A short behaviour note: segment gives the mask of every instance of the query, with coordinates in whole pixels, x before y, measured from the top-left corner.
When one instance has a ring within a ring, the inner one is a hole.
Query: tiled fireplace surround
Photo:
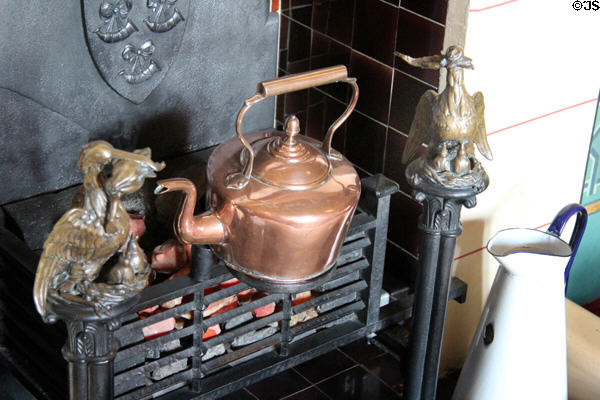
[[[334,138],[334,147],[345,154],[359,169],[362,176],[383,173],[400,184],[401,192],[392,196],[384,286],[393,287],[396,280],[410,281],[413,274],[419,242],[417,223],[422,207],[410,197],[411,189],[404,176],[404,167],[400,160],[415,109],[421,95],[428,89],[437,89],[439,82],[439,71],[421,70],[407,65],[394,55],[394,51],[416,56],[432,55],[442,51],[448,0],[282,0],[279,66],[279,74],[283,75],[342,63],[349,68],[349,75],[357,78],[360,94],[356,109],[347,122],[337,132]],[[277,120],[279,125],[291,113],[298,115],[305,134],[321,140],[329,125],[342,113],[349,96],[349,89],[340,83],[278,97]]]

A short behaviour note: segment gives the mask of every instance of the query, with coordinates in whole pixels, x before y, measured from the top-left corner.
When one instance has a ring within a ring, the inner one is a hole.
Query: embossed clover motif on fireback
[[[154,16],[144,19],[144,23],[147,25],[149,29],[155,32],[165,32],[173,28],[180,22],[184,20],[183,16],[179,10],[175,6],[176,0],[147,0],[147,7],[151,9]]]
[[[120,74],[128,82],[133,84],[142,82],[149,79],[154,74],[160,70],[159,65],[151,58],[155,50],[155,47],[151,41],[146,41],[138,48],[130,44],[126,46],[122,53],[122,58],[128,62],[131,66],[130,71],[121,70]]]
[[[101,3],[99,11],[100,17],[103,21],[103,24],[97,28],[95,32],[101,40],[107,43],[113,43],[124,39],[128,37],[134,32],[138,30],[136,26],[130,21],[128,17],[132,7],[131,0],[126,0],[108,1],[106,0]]]

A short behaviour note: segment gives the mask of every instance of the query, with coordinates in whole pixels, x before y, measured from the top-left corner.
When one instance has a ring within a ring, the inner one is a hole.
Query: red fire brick
[[[221,329],[219,324],[215,324],[217,325],[210,326],[207,330],[203,335],[202,337],[203,341],[205,341],[217,336],[221,333]]]
[[[223,299],[218,300],[210,304],[203,312],[203,317],[206,318],[213,315],[217,315],[223,313],[232,309],[236,308],[238,304],[238,300],[236,295],[232,295]]]
[[[257,308],[252,311],[252,313],[256,318],[260,318],[265,317],[274,313],[275,309],[275,303],[273,302]]]
[[[151,315],[157,310],[159,306],[157,305],[155,305],[142,310],[138,312],[138,315],[142,318],[144,318]]]
[[[240,282],[237,278],[233,278],[233,279],[228,280],[220,283],[219,285],[221,289],[225,289],[232,286],[239,284]]]
[[[247,302],[251,300],[254,295],[257,291],[255,288],[249,288],[249,289],[242,291],[237,294],[239,302]]]
[[[146,340],[150,340],[158,337],[163,336],[175,329],[175,318],[172,317],[156,323],[142,328],[143,333]]]
[[[208,287],[204,289],[204,295],[207,295],[215,292],[219,290],[220,290],[220,286],[217,285],[215,286]]]
[[[178,297],[161,303],[161,308],[166,309],[170,309],[182,304],[183,297]]]
[[[306,292],[297,293],[294,297],[294,299],[291,304],[293,306],[304,303],[305,302],[311,300],[312,296],[310,291],[304,291]]]

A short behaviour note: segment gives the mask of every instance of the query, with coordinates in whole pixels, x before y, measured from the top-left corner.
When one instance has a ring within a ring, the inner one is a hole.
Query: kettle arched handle
[[[570,259],[565,269],[564,275],[565,285],[565,294],[571,268],[579,245],[580,243],[586,227],[588,214],[586,209],[582,205],[575,203],[563,207],[555,217],[548,228],[547,231],[559,237],[567,223],[573,215],[577,214],[577,217],[573,231],[569,242],[572,252]]]
[[[355,107],[358,99],[358,87],[356,83],[356,78],[348,77],[346,67],[341,65],[290,75],[262,82],[257,85],[257,91],[255,95],[245,100],[237,115],[236,126],[236,133],[238,138],[249,153],[242,171],[231,174],[226,177],[225,186],[230,189],[242,189],[248,184],[252,171],[254,159],[254,152],[251,146],[242,134],[242,121],[249,109],[254,105],[269,97],[338,82],[345,82],[351,85],[353,91],[351,99],[346,109],[342,114],[329,128],[323,141],[323,150],[327,157],[331,158],[331,142],[334,133],[348,117]]]

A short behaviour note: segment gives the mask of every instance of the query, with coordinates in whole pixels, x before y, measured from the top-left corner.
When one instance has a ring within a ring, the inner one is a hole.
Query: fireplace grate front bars
[[[234,278],[224,265],[207,262],[206,248],[194,246],[192,271],[190,275],[168,280],[145,289],[135,307],[116,321],[114,335],[120,346],[113,363],[114,398],[119,399],[215,399],[325,353],[337,347],[369,335],[394,322],[402,321],[410,316],[411,300],[408,294],[379,309],[385,255],[390,196],[397,191],[397,185],[380,174],[362,180],[361,200],[348,232],[334,271],[325,283],[311,291],[309,299],[303,302],[288,294],[263,294],[218,314],[206,315],[208,308],[250,289],[246,284],[225,285]],[[60,342],[64,340],[63,327],[43,325],[32,307],[31,290],[37,257],[7,231],[3,230],[0,245],[4,282],[18,281],[18,285],[3,285],[0,291],[2,302],[9,304],[3,312],[6,326],[4,356],[32,385],[42,397],[64,399],[66,374],[64,363],[58,357]],[[177,321],[176,328],[163,336],[151,337],[143,330],[172,319]],[[173,308],[142,318],[139,312],[170,301],[176,304]],[[49,366],[56,366],[54,379],[40,379]],[[39,350],[39,357],[26,356],[29,347]],[[210,292],[220,285],[222,289]]]

